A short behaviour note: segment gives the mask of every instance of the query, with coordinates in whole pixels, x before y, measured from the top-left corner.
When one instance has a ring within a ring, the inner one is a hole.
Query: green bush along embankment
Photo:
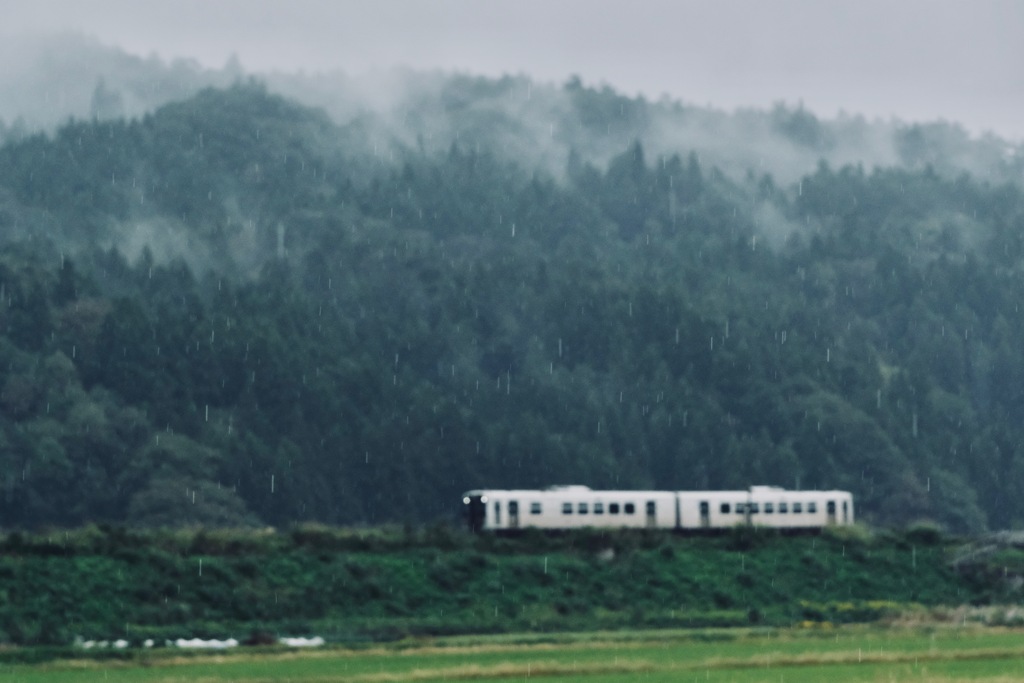
[[[915,604],[930,606],[986,602],[997,598],[998,585],[953,572],[948,565],[951,542],[930,534],[861,533],[785,536],[750,529],[712,537],[680,537],[667,533],[584,532],[555,536],[528,533],[516,538],[475,537],[445,529],[357,531],[301,526],[286,532],[210,531],[136,533],[121,529],[92,527],[79,531],[8,535],[0,541],[0,642],[65,644],[76,638],[141,640],[186,637],[247,637],[254,633],[313,634],[344,641],[392,639],[410,635],[537,630],[589,630],[603,628],[872,621]]]

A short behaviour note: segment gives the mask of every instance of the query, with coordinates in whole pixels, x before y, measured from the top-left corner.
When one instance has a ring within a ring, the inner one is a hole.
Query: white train
[[[829,526],[846,526],[854,523],[853,495],[845,491],[792,491],[770,486],[753,486],[747,491],[597,491],[585,486],[554,486],[544,490],[472,490],[465,493],[463,499],[467,523],[472,531],[498,531],[531,528],[560,530],[578,528],[650,528],[678,530],[724,529],[742,524],[783,529],[818,529]]]

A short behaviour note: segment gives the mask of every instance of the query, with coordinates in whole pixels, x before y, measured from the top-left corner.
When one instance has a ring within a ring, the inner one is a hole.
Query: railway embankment
[[[787,536],[751,528],[711,536],[681,536],[666,532],[613,532],[583,531],[553,535],[527,533],[514,537],[475,536],[448,528],[351,530],[301,525],[288,530],[244,530],[138,531],[107,527],[0,536],[0,642],[22,645],[67,645],[78,639],[160,643],[179,638],[233,638],[257,642],[268,634],[313,635],[340,642],[382,641],[420,635],[708,626],[801,625],[827,628],[830,624],[881,620],[963,607],[1009,603],[1017,599],[1021,583],[1006,579],[1024,573],[1024,552],[1013,546],[958,563],[966,542],[926,529],[897,532],[845,529],[814,535]]]

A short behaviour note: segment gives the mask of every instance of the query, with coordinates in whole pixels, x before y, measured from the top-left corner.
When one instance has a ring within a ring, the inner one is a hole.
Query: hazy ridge
[[[0,48],[6,68],[0,79],[0,139],[53,128],[71,119],[139,117],[166,103],[190,96],[205,87],[224,87],[247,77],[259,78],[273,91],[327,112],[338,125],[359,125],[366,143],[384,157],[415,147],[441,151],[454,141],[487,147],[525,166],[560,175],[571,150],[603,166],[626,145],[638,139],[650,153],[668,155],[684,150],[739,179],[748,172],[768,172],[787,183],[813,171],[821,159],[834,167],[861,163],[865,168],[899,166],[922,168],[927,165],[952,176],[964,172],[995,182],[1024,179],[1024,149],[990,134],[973,138],[959,124],[942,120],[915,122],[869,120],[853,112],[831,120],[818,118],[798,103],[780,103],[770,111],[743,109],[732,112],[665,99],[657,101],[626,97],[590,80],[600,75],[584,75],[565,84],[537,83],[522,74],[495,80],[464,74],[393,69],[357,75],[340,72],[305,74],[247,72],[235,59],[220,69],[209,69],[184,59],[167,64],[154,56],[143,59],[74,33],[15,38]]]

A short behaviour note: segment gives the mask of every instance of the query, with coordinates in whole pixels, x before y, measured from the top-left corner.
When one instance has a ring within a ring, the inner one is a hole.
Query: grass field
[[[96,681],[164,683],[191,681],[263,681],[385,683],[396,681],[585,681],[589,683],[616,681],[818,682],[871,681],[1024,681],[1024,630],[968,627],[893,628],[854,626],[827,630],[679,630],[549,635],[515,635],[434,639],[361,649],[328,649],[300,652],[238,650],[216,655],[193,655],[167,651],[144,652],[132,661],[67,660],[41,665],[0,666],[0,677],[3,681],[33,683]]]

